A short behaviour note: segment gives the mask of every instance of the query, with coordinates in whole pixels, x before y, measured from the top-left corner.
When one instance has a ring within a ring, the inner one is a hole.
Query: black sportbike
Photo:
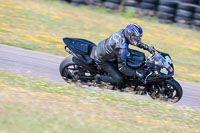
[[[151,98],[155,99],[159,99],[165,101],[174,102],[178,102],[181,98],[183,94],[182,88],[178,82],[173,78],[174,72],[174,68],[172,60],[168,54],[154,50],[154,52],[147,57],[142,52],[135,50],[129,49],[127,56],[127,62],[128,66],[135,70],[138,69],[144,71],[145,75],[143,79],[141,79],[130,77],[124,75],[121,84],[117,86],[113,84],[109,83],[102,83],[104,84],[108,84],[114,88],[118,88],[122,90],[126,88],[132,89],[132,91],[137,91],[139,87],[143,89],[143,94],[148,94]],[[78,82],[84,84],[91,85],[95,85],[96,80],[95,76],[100,75],[105,75],[109,74],[102,70],[95,64],[94,60],[94,56],[96,45],[88,40],[77,38],[64,38],[63,40],[66,45],[65,48],[66,51],[72,55],[67,57],[60,63],[60,73],[64,80],[68,82]],[[113,65],[117,67],[117,62],[112,60]]]

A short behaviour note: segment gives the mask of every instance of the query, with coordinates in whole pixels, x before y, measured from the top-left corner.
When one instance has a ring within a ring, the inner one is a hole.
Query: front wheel
[[[151,98],[154,99],[158,99],[164,101],[168,101],[174,103],[178,102],[182,97],[183,93],[182,87],[180,85],[176,80],[172,78],[172,79],[161,82],[162,83],[152,85],[148,93]]]

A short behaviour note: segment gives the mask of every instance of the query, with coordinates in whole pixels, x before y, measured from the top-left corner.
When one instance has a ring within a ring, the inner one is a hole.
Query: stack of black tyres
[[[75,6],[78,6],[86,3],[85,2],[84,0],[71,0],[71,4]]]
[[[187,1],[188,2],[187,0],[180,0],[182,1],[178,3],[178,7],[177,8],[175,22],[179,25],[183,27],[190,27],[192,23],[194,9],[195,9],[193,4],[183,3],[183,1]],[[191,1],[193,2],[195,0]]]
[[[133,0],[124,0],[123,6],[124,4],[124,10],[126,11],[127,10],[131,10],[135,7],[138,7],[139,5],[139,1]]]
[[[71,0],[60,0],[63,2],[71,2]]]
[[[193,17],[193,28],[197,30],[200,30],[200,6],[196,6],[195,9],[195,11]]]
[[[100,4],[100,7],[104,7],[104,4],[105,0],[99,0]]]
[[[85,0],[85,4],[88,5],[96,5],[101,2],[98,0]]]
[[[164,0],[160,0],[159,3],[157,15],[158,15],[158,22],[163,23],[173,23],[175,16],[176,8],[177,6],[177,2],[176,1]]]
[[[142,0],[142,2],[140,4],[141,11],[144,12],[144,15],[149,15],[150,16],[155,15],[155,11],[157,10],[158,2],[158,0]]]
[[[104,3],[104,7],[114,10],[119,8],[121,1],[122,0],[106,0]]]
[[[199,0],[178,0],[182,3],[195,4],[196,6],[199,2]]]

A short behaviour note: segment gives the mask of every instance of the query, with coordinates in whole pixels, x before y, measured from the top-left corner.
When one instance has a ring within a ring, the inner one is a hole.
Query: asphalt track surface
[[[45,53],[38,52],[14,47],[1,44],[0,45],[0,70],[3,71],[19,74],[31,75],[36,77],[41,76],[51,81],[60,83],[64,83],[66,84],[61,77],[59,71],[59,66],[60,62],[66,57],[57,56]],[[183,82],[179,81],[183,89],[183,96],[181,100],[177,103],[176,102],[177,105],[186,106],[194,106],[200,108],[200,84],[191,83],[187,82]]]

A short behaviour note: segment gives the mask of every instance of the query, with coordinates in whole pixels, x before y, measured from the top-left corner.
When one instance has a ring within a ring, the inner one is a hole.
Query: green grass
[[[106,38],[120,29],[125,27],[127,24],[135,22],[141,25],[144,30],[143,42],[154,46],[159,50],[170,54],[171,55],[175,65],[175,78],[179,80],[196,82],[200,83],[200,59],[199,61],[200,53],[200,32],[179,27],[175,25],[161,24],[157,23],[156,18],[138,18],[135,11],[129,11],[124,13],[116,12],[108,12],[108,10],[104,8],[95,8],[84,6],[76,7],[59,1],[49,0],[15,0],[17,1],[9,0],[0,0],[0,43],[48,53],[64,56],[68,54],[63,50],[64,44],[61,38],[68,37],[75,37],[87,39],[97,44],[102,40]]]
[[[118,133],[125,132],[130,133],[134,132],[163,133],[169,132],[173,133],[194,132],[200,132],[200,112],[198,109],[192,108],[177,107],[174,105],[158,101],[139,98],[134,98],[129,95],[105,90],[90,88],[82,88],[77,86],[54,83],[44,80],[41,78],[32,78],[21,75],[17,75],[5,72],[0,72],[0,95],[1,99],[0,110],[0,132],[12,133],[15,132],[25,133],[46,132],[60,132],[86,133],[90,132],[101,133],[111,133],[115,132]]]

